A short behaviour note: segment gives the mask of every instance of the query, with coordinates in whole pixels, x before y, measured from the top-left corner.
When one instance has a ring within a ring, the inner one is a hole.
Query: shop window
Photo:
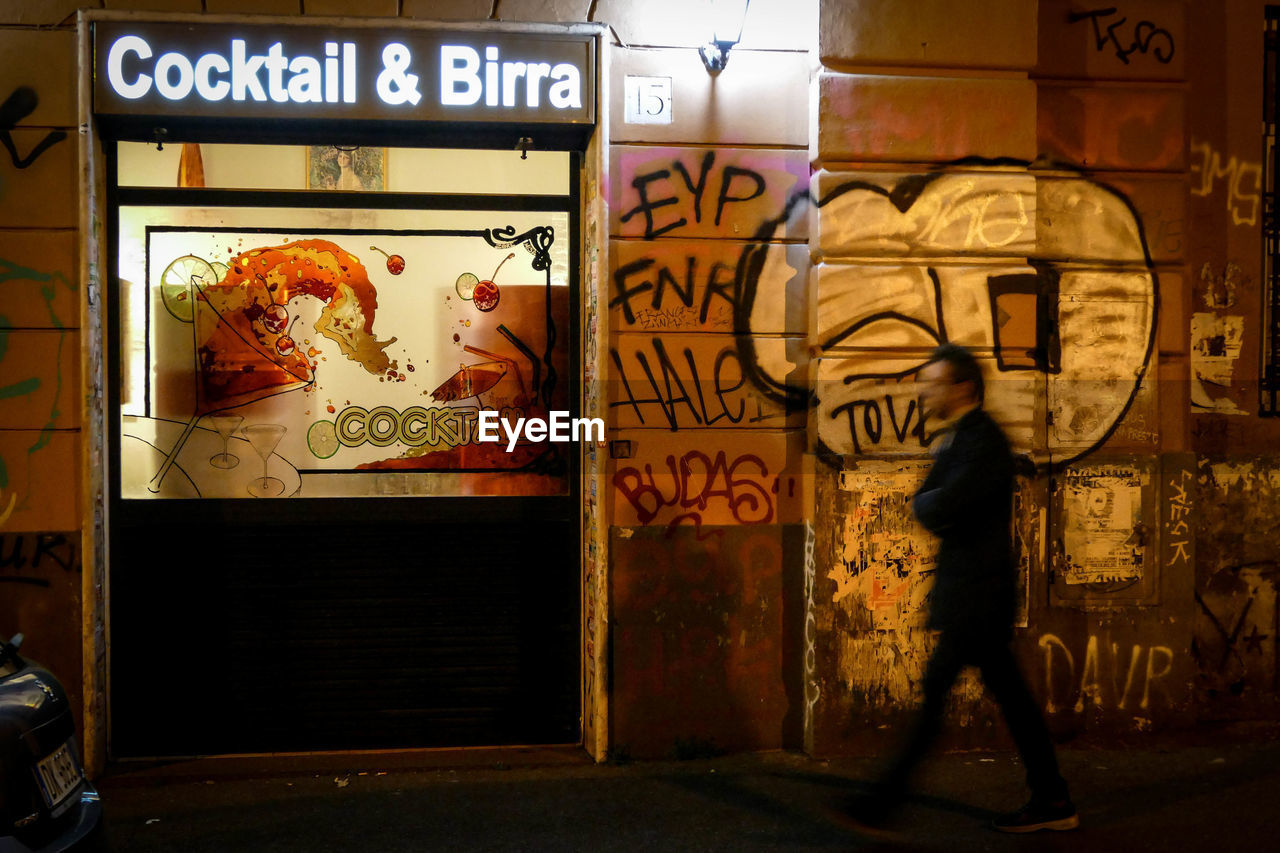
[[[445,152],[407,149],[342,149],[277,146],[202,145],[203,190],[175,189],[183,146],[121,146],[118,177],[121,198],[118,221],[121,346],[118,372],[120,488],[122,497],[346,497],[408,495],[568,495],[568,444],[527,433],[513,440],[496,424],[497,441],[483,441],[483,415],[511,424],[573,409],[571,349],[569,156],[542,152],[551,168],[523,161],[516,152]],[[465,185],[468,195],[447,194]]]

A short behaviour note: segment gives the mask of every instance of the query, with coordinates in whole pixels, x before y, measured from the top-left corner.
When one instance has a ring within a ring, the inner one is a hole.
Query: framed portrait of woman
[[[316,190],[365,191],[383,191],[386,187],[386,170],[387,152],[386,148],[328,145],[328,146],[307,146],[306,179],[306,188]]]

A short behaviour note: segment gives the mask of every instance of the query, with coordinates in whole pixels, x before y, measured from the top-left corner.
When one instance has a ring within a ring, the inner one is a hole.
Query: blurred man
[[[936,349],[920,374],[922,414],[950,427],[934,444],[935,463],[913,498],[913,511],[920,522],[940,540],[928,627],[941,632],[923,678],[923,704],[903,746],[882,777],[875,795],[855,803],[854,818],[866,825],[884,827],[905,795],[911,776],[939,733],[948,693],[965,665],[978,666],[984,683],[1000,707],[1027,772],[1031,798],[1021,810],[992,820],[994,829],[1016,833],[1077,828],[1079,820],[1062,778],[1044,719],[1019,670],[1010,646],[1016,609],[1016,574],[1011,548],[1011,523],[1015,462],[1006,436],[983,408],[984,388],[981,368],[969,350],[947,343]]]

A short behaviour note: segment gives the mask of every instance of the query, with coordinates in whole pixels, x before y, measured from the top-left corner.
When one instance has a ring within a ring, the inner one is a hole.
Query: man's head
[[[919,380],[922,385],[921,404],[925,415],[936,417],[944,421],[971,408],[982,405],[984,397],[984,383],[980,366],[970,351],[959,345],[947,343],[937,347],[919,373]]]

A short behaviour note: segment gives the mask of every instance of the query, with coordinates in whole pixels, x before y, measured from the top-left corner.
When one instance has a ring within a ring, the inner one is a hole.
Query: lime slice
[[[169,313],[176,319],[185,323],[192,323],[194,315],[194,304],[199,287],[209,287],[217,284],[219,279],[213,267],[203,259],[192,255],[186,255],[178,258],[169,264],[162,273],[160,286],[162,301]]]
[[[471,300],[476,286],[479,282],[478,277],[471,273],[464,273],[458,277],[456,284],[456,289],[459,296],[465,300]]]
[[[215,275],[217,282],[221,282],[225,277],[229,269],[228,265],[218,261],[214,261],[211,265]]]
[[[307,435],[308,446],[315,457],[325,459],[332,457],[340,447],[340,443],[337,437],[335,425],[332,421],[321,420],[315,422],[309,429]]]

